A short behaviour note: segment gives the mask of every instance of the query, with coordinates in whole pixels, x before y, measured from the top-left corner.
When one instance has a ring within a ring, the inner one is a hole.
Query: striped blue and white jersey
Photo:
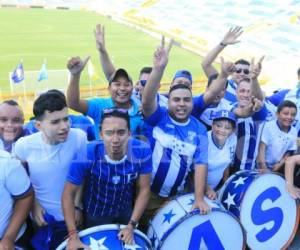
[[[268,111],[265,105],[264,105],[261,110],[256,113],[250,117],[246,118],[239,118],[237,121],[237,127],[236,131],[237,135],[237,144],[235,157],[234,161],[233,166],[242,170],[245,169],[254,169],[258,152],[258,148],[261,134],[262,126],[266,119]],[[236,108],[238,103],[234,103],[232,109]]]
[[[127,149],[127,153],[121,160],[117,161],[110,159],[106,153],[103,141],[95,141],[89,144],[88,143],[87,157],[75,162],[71,165],[69,173],[67,177],[67,181],[75,185],[81,185],[85,179],[85,187],[83,197],[84,209],[89,215],[102,217],[105,216],[116,216],[127,209],[132,207],[132,201],[135,181],[138,179],[139,175],[150,174],[152,169],[152,160],[150,147],[144,142],[134,139],[129,139]]]
[[[237,102],[236,94],[237,84],[233,81],[235,80],[229,79],[228,80],[228,85],[225,93],[224,98],[227,102],[231,104]]]
[[[158,106],[157,110],[149,117],[145,120],[149,125],[153,127],[153,132],[149,139],[153,154],[152,158],[153,166],[151,184],[151,189],[154,193],[163,197],[169,197],[183,190],[185,182],[188,172],[192,169],[194,165],[203,164],[207,164],[208,145],[206,128],[198,120],[192,116],[184,123],[177,122],[170,117],[167,109]]]

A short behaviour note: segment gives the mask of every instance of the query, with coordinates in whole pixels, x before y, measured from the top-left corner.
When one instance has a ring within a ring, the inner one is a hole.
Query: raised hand
[[[125,244],[129,245],[133,245],[135,244],[133,234],[133,228],[129,228],[128,226],[124,228],[120,230],[120,231],[118,235],[119,239],[123,241]]]
[[[96,44],[97,49],[101,52],[102,52],[106,51],[105,44],[105,29],[103,25],[99,24],[97,24],[94,31],[95,38]]]
[[[238,26],[234,28],[230,28],[229,30],[224,37],[221,43],[226,46],[226,45],[235,44],[240,42],[241,41],[237,40],[243,32],[242,27]]]
[[[224,61],[223,57],[220,57],[221,63],[221,74],[226,77],[227,77],[233,73],[234,73],[235,69],[235,66],[233,62],[225,61]]]
[[[67,67],[71,74],[74,75],[79,75],[82,71],[90,58],[90,56],[88,56],[84,59],[82,61],[80,57],[74,57],[70,58],[67,64]]]
[[[253,58],[251,59],[250,70],[250,78],[253,79],[257,79],[260,73],[261,73],[262,65],[262,61],[264,60],[265,56],[262,56],[257,63],[255,63],[255,59]]]
[[[171,40],[167,48],[165,45],[165,38],[166,37],[162,36],[161,44],[160,45],[157,49],[154,54],[153,63],[154,67],[159,68],[165,68],[168,62],[168,59],[169,53],[171,49],[173,44],[173,40]]]
[[[259,100],[258,98],[252,97],[252,111],[255,112],[259,111],[263,106],[264,105],[263,101]]]

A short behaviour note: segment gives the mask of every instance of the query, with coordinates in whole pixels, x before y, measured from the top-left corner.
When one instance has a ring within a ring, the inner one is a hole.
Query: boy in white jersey
[[[209,198],[213,199],[217,198],[215,190],[222,179],[225,181],[229,175],[229,168],[228,168],[233,161],[235,151],[237,142],[237,138],[234,132],[236,125],[236,120],[235,116],[232,112],[225,110],[221,110],[214,113],[213,117],[212,130],[208,132],[208,166],[207,183],[206,194]]]
[[[61,203],[61,198],[66,177],[70,166],[73,160],[80,154],[84,153],[86,149],[86,136],[84,132],[78,129],[70,129],[68,114],[68,110],[64,94],[57,90],[51,90],[37,97],[34,103],[33,111],[36,121],[36,127],[41,131],[29,136],[20,138],[15,145],[15,154],[21,161],[27,165],[30,178],[35,194],[35,199],[32,211],[32,218],[39,230],[43,230],[43,226],[47,226],[51,218],[60,223],[62,229],[57,234],[54,229],[49,248],[54,250],[66,235],[66,229],[63,220],[64,220]]]
[[[264,170],[268,169],[276,172],[280,171],[285,163],[285,159],[297,150],[297,131],[292,125],[295,119],[297,111],[297,107],[293,102],[286,100],[281,103],[278,107],[277,112],[277,119],[266,123],[263,128],[259,147],[258,164],[260,169]]]
[[[210,211],[210,208],[203,198],[205,187],[207,168],[207,137],[205,127],[197,121],[194,117],[190,116],[193,106],[191,89],[183,84],[179,84],[172,86],[169,92],[168,109],[163,108],[158,105],[155,97],[158,90],[159,84],[168,61],[168,55],[172,42],[167,49],[164,45],[164,37],[162,43],[155,53],[153,62],[154,66],[143,93],[142,103],[145,120],[153,129],[152,137],[149,138],[151,146],[153,150],[153,162],[152,181],[151,185],[152,195],[148,209],[154,210],[158,208],[170,197],[182,191],[188,173],[191,169],[193,164],[195,164],[195,202],[192,209],[199,208],[202,214]],[[150,203],[155,200],[158,203],[154,206]]]

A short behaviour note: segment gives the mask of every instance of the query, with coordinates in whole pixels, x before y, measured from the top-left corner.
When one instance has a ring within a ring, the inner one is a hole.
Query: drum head
[[[79,233],[80,238],[83,243],[89,246],[93,249],[111,249],[118,250],[135,249],[148,250],[152,248],[150,242],[145,235],[138,230],[134,230],[134,236],[135,244],[134,246],[130,245],[124,245],[123,242],[118,239],[118,235],[120,228],[126,227],[113,224],[103,225],[90,228],[84,230]],[[56,250],[61,250],[66,248],[67,242],[68,241],[64,241]]]
[[[243,230],[239,222],[232,215],[227,212],[217,208],[213,208],[212,212],[206,215],[200,215],[198,210],[191,212],[174,225],[164,236],[159,249],[165,250],[174,249],[222,249],[239,250],[244,249],[245,243],[245,239]]]
[[[252,249],[268,250],[271,249],[281,249],[287,247],[295,234],[299,223],[299,211],[297,208],[295,200],[285,191],[285,180],[280,175],[272,173],[267,173],[258,176],[250,186],[244,195],[240,209],[240,220],[247,234],[247,244]]]

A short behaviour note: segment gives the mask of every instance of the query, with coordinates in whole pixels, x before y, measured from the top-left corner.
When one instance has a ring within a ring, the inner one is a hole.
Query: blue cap
[[[226,119],[232,122],[233,122],[234,126],[236,123],[236,118],[234,113],[230,111],[226,110],[220,110],[216,112],[213,115],[213,121],[216,120],[222,119]]]
[[[183,77],[187,79],[192,83],[192,75],[189,71],[185,70],[180,70],[176,72],[174,77],[173,80],[173,82],[176,78]]]

